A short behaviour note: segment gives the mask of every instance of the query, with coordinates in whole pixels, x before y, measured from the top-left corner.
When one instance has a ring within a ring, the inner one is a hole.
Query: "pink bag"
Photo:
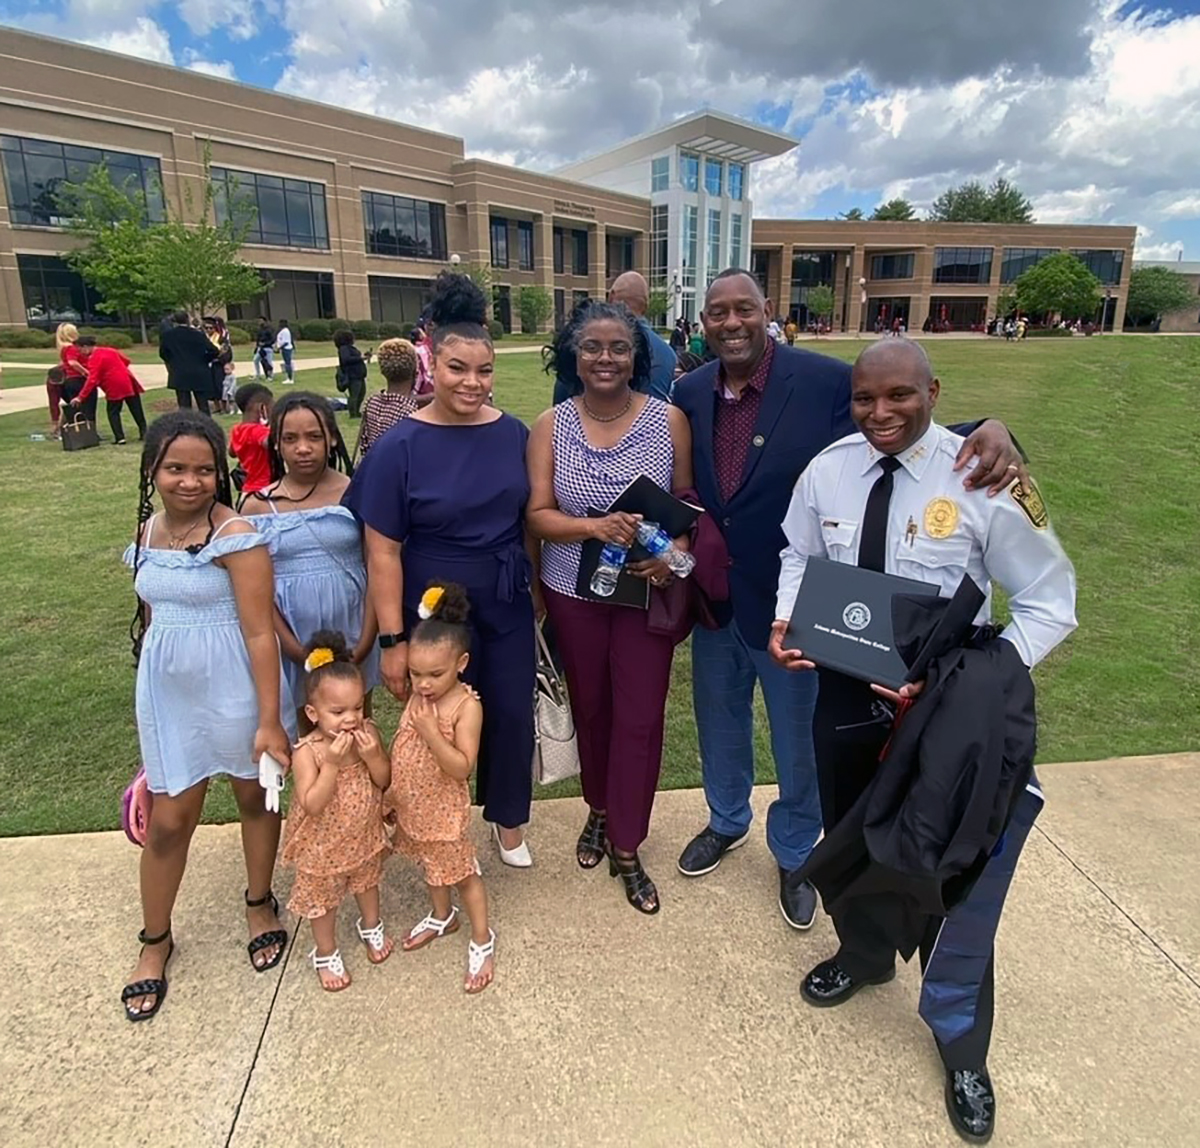
[[[140,847],[145,845],[153,797],[149,790],[144,768],[139,766],[138,770],[133,779],[124,792],[122,803],[122,827],[129,840]]]

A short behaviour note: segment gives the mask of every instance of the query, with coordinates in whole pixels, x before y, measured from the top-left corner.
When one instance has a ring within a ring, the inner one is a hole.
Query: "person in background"
[[[211,364],[216,361],[220,353],[216,345],[203,332],[192,327],[186,312],[178,311],[173,316],[172,327],[160,336],[159,356],[166,365],[168,388],[176,392],[177,407],[187,409],[195,405],[203,414],[211,414],[209,400],[213,393],[213,372]]]
[[[689,333],[687,321],[681,317],[676,320],[669,339],[669,345],[677,354],[688,349]]]
[[[63,394],[63,383],[65,376],[62,366],[56,365],[47,370],[46,385],[51,424],[51,437],[56,440],[60,438],[60,425]]]
[[[274,371],[273,360],[273,351],[275,344],[275,332],[265,316],[260,316],[255,338],[254,365],[256,379],[264,376],[268,380],[272,379]]]
[[[408,340],[393,338],[381,342],[375,353],[379,369],[387,384],[386,389],[375,393],[368,398],[362,412],[362,420],[355,453],[356,457],[365,457],[372,446],[395,424],[415,411],[423,403],[414,392],[418,367],[417,349]]]
[[[82,390],[87,378],[87,369],[81,361],[77,343],[79,336],[77,327],[71,323],[63,323],[58,326],[55,333],[55,344],[64,373],[63,386],[63,401],[70,404]],[[92,398],[88,404],[82,408],[85,419],[94,422],[96,414],[96,399]]]
[[[293,365],[294,343],[287,319],[280,319],[274,347],[279,350],[282,356],[284,368],[287,377],[285,381],[288,385],[294,383],[294,369]]]
[[[798,325],[795,320],[794,316],[789,316],[784,326],[784,334],[787,345],[793,346],[799,331]]]
[[[252,381],[238,388],[235,398],[236,406],[242,413],[242,420],[230,430],[229,453],[237,458],[243,474],[240,489],[243,495],[255,493],[270,485],[272,478],[268,446],[269,424],[273,401],[273,392],[262,383]]]
[[[210,365],[213,381],[213,390],[218,412],[229,415],[235,411],[237,382],[235,369],[233,365],[233,348],[227,329],[221,317],[205,317],[203,324],[203,331],[218,351],[218,356]]]
[[[355,337],[351,331],[343,329],[335,332],[333,341],[338,351],[339,371],[344,389],[347,393],[348,413],[351,419],[359,419],[366,390],[367,364],[361,352],[355,345]]]
[[[688,345],[688,350],[693,354],[703,358],[706,354],[708,348],[706,338],[700,324],[698,323],[692,325],[692,331]]]
[[[413,330],[410,338],[416,350],[418,363],[415,393],[419,395],[432,394],[433,389],[431,345],[429,335],[425,325],[419,323]]]
[[[774,342],[778,343],[782,342],[783,337],[780,325],[776,319],[772,319],[768,326],[767,331],[768,335]]]
[[[82,364],[87,368],[88,376],[83,388],[72,402],[73,407],[83,405],[97,387],[104,392],[107,402],[107,415],[116,445],[125,445],[126,441],[121,418],[121,405],[127,406],[139,430],[139,437],[144,440],[147,426],[140,396],[144,389],[130,371],[130,360],[114,348],[97,346],[95,336],[80,336],[77,343]]]

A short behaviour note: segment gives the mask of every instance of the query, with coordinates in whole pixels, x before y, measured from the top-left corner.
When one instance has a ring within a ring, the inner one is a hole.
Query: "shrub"
[[[370,339],[373,340],[380,338],[380,325],[372,320],[355,320],[351,322],[351,329],[356,338]]]
[[[95,337],[98,346],[108,347],[123,350],[132,348],[135,340],[126,332],[121,330],[100,331]]]
[[[236,346],[242,346],[252,344],[253,338],[250,333],[243,328],[239,327],[229,326],[227,329],[231,345]]]
[[[379,324],[379,328],[378,337],[382,339],[397,338],[407,338],[412,328],[396,323],[384,322]]]
[[[352,322],[346,319],[337,318],[328,320],[330,331],[335,332],[339,330],[349,330],[353,331],[353,327]]]
[[[493,342],[501,340],[505,333],[503,324],[497,320],[491,319],[487,323],[489,334]]]
[[[297,326],[297,330],[301,339],[309,341],[329,341],[333,335],[329,320],[314,319],[301,322]]]
[[[54,337],[50,332],[32,328],[10,328],[0,330],[0,348],[19,349],[46,349],[54,346]]]

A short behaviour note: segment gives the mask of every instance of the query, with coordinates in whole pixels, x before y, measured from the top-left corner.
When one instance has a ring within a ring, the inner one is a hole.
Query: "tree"
[[[1150,322],[1172,312],[1196,306],[1196,294],[1189,280],[1181,274],[1165,267],[1143,267],[1134,269],[1130,276],[1127,299],[1126,313],[1131,322],[1136,325],[1145,322]]]
[[[528,285],[520,287],[518,305],[522,328],[525,333],[534,333],[542,330],[554,315],[554,302],[552,292],[545,287]]]
[[[818,332],[821,319],[831,319],[835,304],[835,298],[833,288],[823,285],[808,289],[806,301],[809,313],[818,319]]]
[[[649,291],[647,307],[647,318],[653,324],[660,326],[665,326],[670,297],[668,291],[664,288],[660,288]]]
[[[1015,285],[1017,303],[1023,312],[1034,315],[1055,313],[1068,320],[1081,319],[1089,320],[1094,319],[1101,300],[1101,285],[1097,277],[1075,256],[1067,252],[1060,252],[1042,259],[1018,278]]]
[[[862,209],[855,207],[845,212],[838,213],[838,218],[848,221],[862,221],[865,217]]]
[[[492,270],[489,264],[483,263],[466,264],[458,263],[453,263],[448,267],[452,273],[465,275],[473,281],[489,300],[492,296]]]
[[[977,181],[969,181],[957,187],[949,188],[933,201],[929,211],[929,219],[938,222],[1011,223],[1034,223],[1031,203],[1016,187],[1002,177],[994,181],[989,189]]]
[[[876,207],[870,217],[872,221],[911,221],[915,219],[915,211],[911,203],[904,198],[896,197]]]
[[[1000,318],[1006,318],[1017,311],[1017,296],[1015,290],[1010,285],[1001,288],[997,298],[996,313]]]
[[[84,244],[66,255],[66,261],[101,296],[96,308],[110,314],[124,313],[138,315],[142,341],[146,342],[146,314],[160,314],[173,305],[174,299],[161,295],[149,275],[149,249],[154,237],[140,189],[115,185],[103,164],[91,171],[83,184],[59,184],[55,200],[60,213],[73,221],[68,230]]]

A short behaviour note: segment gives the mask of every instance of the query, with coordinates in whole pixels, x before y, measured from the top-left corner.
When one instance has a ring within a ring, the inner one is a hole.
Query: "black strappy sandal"
[[[596,868],[606,855],[606,813],[591,810],[583,831],[577,840],[577,861],[581,868],[588,870]]]
[[[267,931],[253,938],[247,945],[251,966],[258,972],[266,972],[276,967],[282,959],[288,942],[288,933],[285,928]],[[269,902],[275,915],[279,915],[279,903],[271,890],[262,898],[252,901],[248,897],[248,888],[244,893],[245,906],[250,907],[261,907]],[[254,958],[257,953],[272,946],[279,946],[273,958],[261,966],[255,963]]]
[[[661,904],[656,887],[651,879],[646,874],[636,853],[630,858],[619,858],[613,849],[609,854],[610,876],[621,875],[627,900],[639,911],[647,915],[653,915],[659,912]]]
[[[126,985],[122,990],[121,999],[127,1021],[135,1022],[149,1020],[157,1014],[167,996],[168,986],[165,973],[174,950],[173,938],[171,942],[163,967],[163,976],[159,978],[146,978]],[[171,937],[170,925],[164,933],[156,937],[147,937],[144,928],[139,931],[138,939],[142,946],[155,945]],[[134,1010],[129,1007],[129,1001],[136,997],[142,997],[154,994],[156,1001],[150,1010]]]

